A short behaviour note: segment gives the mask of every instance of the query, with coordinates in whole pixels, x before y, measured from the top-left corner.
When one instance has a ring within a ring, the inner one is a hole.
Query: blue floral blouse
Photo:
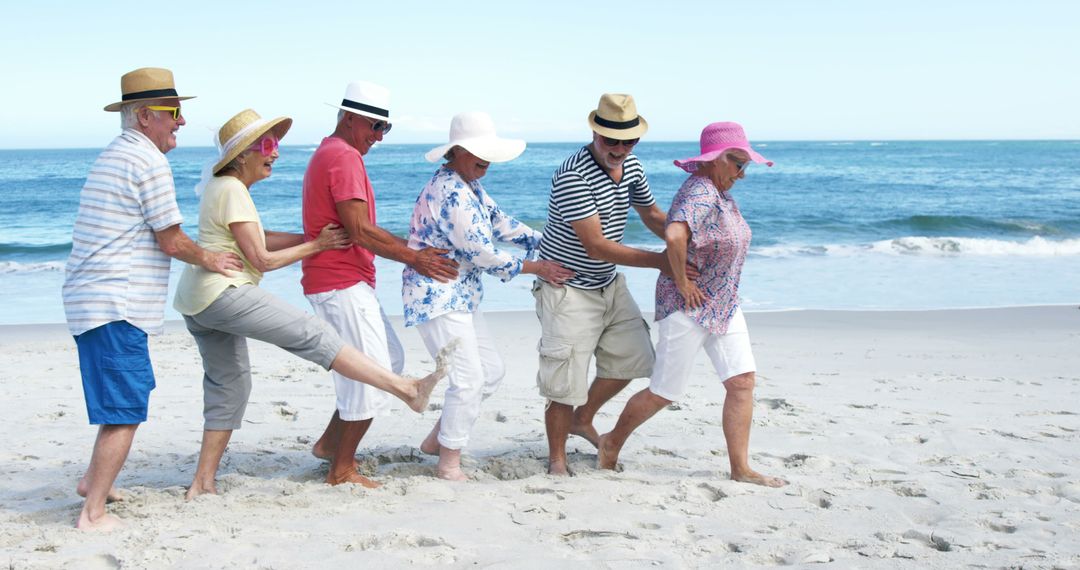
[[[542,235],[502,211],[477,180],[467,183],[455,172],[443,165],[421,192],[415,204],[410,226],[408,245],[414,249],[433,247],[451,250],[447,257],[458,262],[458,278],[443,284],[406,266],[403,272],[402,289],[406,326],[413,326],[453,311],[474,312],[483,298],[482,273],[488,273],[506,282],[521,272],[525,259],[535,259]],[[500,245],[512,245],[525,249],[524,256],[516,256],[501,249]]]

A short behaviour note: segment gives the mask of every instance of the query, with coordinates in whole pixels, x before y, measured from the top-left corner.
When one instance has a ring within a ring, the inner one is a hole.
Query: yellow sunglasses
[[[181,107],[166,106],[162,106],[150,105],[145,108],[155,111],[167,111],[172,113],[173,120],[179,120],[181,113]]]

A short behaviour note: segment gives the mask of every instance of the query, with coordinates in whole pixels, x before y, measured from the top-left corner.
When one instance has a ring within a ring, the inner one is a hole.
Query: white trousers
[[[671,401],[679,401],[685,396],[695,358],[699,351],[704,348],[721,380],[725,381],[735,376],[757,370],[744,315],[739,307],[729,324],[727,333],[722,335],[714,334],[701,326],[682,312],[675,312],[658,322],[658,340],[654,373],[651,378],[649,388],[654,394]]]
[[[404,366],[404,352],[401,344],[380,306],[373,289],[367,283],[361,282],[345,289],[306,295],[316,315],[331,325],[344,340],[383,366],[400,374]],[[359,421],[385,415],[391,410],[394,397],[383,391],[366,384],[351,380],[332,371],[335,387],[337,411],[343,421]]]
[[[450,312],[416,326],[429,352],[433,357],[445,346],[455,338],[460,339],[459,344],[453,355],[448,375],[449,386],[445,394],[438,440],[441,446],[451,449],[461,449],[467,445],[472,428],[480,413],[481,402],[496,391],[505,373],[504,364],[496,349],[482,313],[478,310],[472,313]]]

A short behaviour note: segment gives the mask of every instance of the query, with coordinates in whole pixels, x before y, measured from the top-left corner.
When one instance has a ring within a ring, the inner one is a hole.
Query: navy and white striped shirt
[[[540,259],[557,261],[577,274],[565,284],[581,289],[597,289],[607,286],[616,278],[616,268],[614,264],[590,258],[570,223],[598,214],[604,238],[621,243],[627,221],[629,206],[651,207],[655,202],[641,163],[635,155],[629,155],[623,163],[623,176],[619,184],[615,183],[607,172],[603,170],[585,146],[566,160],[553,176],[551,194],[548,206],[548,219],[540,249]]]

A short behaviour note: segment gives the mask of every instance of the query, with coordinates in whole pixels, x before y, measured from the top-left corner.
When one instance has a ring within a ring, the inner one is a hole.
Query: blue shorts
[[[114,321],[76,336],[83,387],[89,421],[93,425],[112,425],[137,424],[146,421],[150,391],[156,386],[148,350],[147,333],[125,321]]]

